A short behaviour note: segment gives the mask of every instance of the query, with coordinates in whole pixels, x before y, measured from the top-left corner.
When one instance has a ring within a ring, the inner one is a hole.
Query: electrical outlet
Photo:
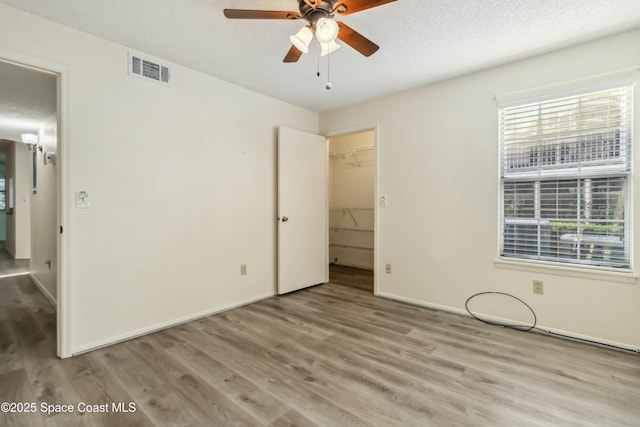
[[[241,276],[247,275],[247,265],[245,264],[241,264],[240,267],[240,272]]]
[[[386,264],[385,266],[385,270],[387,274],[391,274],[391,264]]]
[[[544,294],[544,282],[541,280],[533,280],[533,293],[536,294]]]

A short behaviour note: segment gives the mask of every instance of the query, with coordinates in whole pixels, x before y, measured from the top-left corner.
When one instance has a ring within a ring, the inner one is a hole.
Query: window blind
[[[630,264],[629,243],[630,230],[628,217],[632,140],[632,85],[622,87],[576,94],[559,98],[499,108],[500,146],[500,171],[502,194],[501,222],[503,229],[502,256],[534,259],[599,266],[628,268]]]
[[[503,177],[530,175],[567,175],[577,173],[596,173],[613,170],[629,172],[631,164],[631,144],[632,86],[619,88],[573,96],[506,108],[500,110],[502,157],[501,161]]]

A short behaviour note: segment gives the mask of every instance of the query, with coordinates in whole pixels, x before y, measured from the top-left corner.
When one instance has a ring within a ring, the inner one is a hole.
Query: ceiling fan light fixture
[[[334,41],[338,35],[339,29],[338,25],[334,19],[330,18],[322,18],[317,21],[316,26],[316,37],[320,43],[329,43]]]
[[[332,41],[327,43],[320,42],[321,48],[321,56],[325,56],[333,52],[339,48],[342,47],[334,41]]]
[[[308,53],[309,49],[309,45],[313,37],[313,33],[310,27],[306,26],[298,31],[294,36],[290,36],[290,40],[295,47],[304,53]]]

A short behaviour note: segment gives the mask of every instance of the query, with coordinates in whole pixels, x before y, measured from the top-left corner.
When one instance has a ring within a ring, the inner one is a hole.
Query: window
[[[617,87],[524,103],[513,102],[499,107],[499,115],[502,245],[500,254],[504,257],[624,269],[630,268],[630,216],[631,157],[632,85],[628,83]]]

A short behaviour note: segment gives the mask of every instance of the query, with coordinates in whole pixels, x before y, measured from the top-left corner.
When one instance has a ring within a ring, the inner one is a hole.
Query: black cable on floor
[[[520,331],[527,332],[536,329],[537,319],[536,315],[534,311],[529,305],[519,298],[513,295],[507,293],[494,291],[487,291],[485,292],[480,292],[473,295],[468,298],[465,303],[465,308],[470,315],[475,319],[486,324],[508,328]],[[507,324],[486,320],[481,318],[476,315],[469,309],[468,305],[471,300],[476,297],[481,295],[485,295],[487,294],[496,294],[506,296],[514,299],[520,302],[529,309],[533,316],[533,323],[531,326],[514,324]]]
[[[640,354],[640,349],[634,349],[634,350],[610,344],[603,343],[587,339],[574,337],[567,335],[536,327],[537,323],[537,317],[534,311],[526,302],[515,296],[507,293],[495,291],[486,291],[484,292],[480,292],[470,296],[465,303],[465,309],[473,318],[485,324],[513,329],[518,331],[527,332],[534,330],[549,335],[584,343],[634,354]],[[524,305],[532,314],[534,320],[532,326],[513,324],[506,324],[483,319],[472,313],[468,306],[469,302],[475,297],[488,294],[496,294],[506,296],[515,299]]]

